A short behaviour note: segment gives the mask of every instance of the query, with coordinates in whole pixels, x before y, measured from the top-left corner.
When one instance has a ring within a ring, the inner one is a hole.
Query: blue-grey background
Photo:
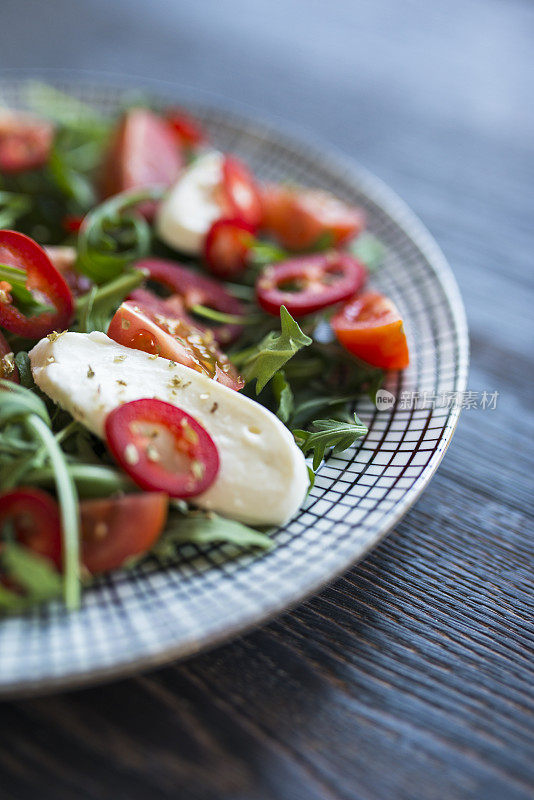
[[[525,0],[257,0],[2,0],[0,10],[0,66],[97,70],[165,80],[220,96],[308,129],[363,163],[400,193],[430,228],[450,260],[463,293],[471,331],[472,357],[470,389],[500,392],[497,411],[465,411],[449,453],[427,491],[396,531],[366,561],[313,600],[262,630],[219,650],[140,679],[51,699],[5,705],[0,730],[0,798],[158,798],[324,800],[502,800],[534,796],[533,671],[533,435],[534,67],[534,4]]]

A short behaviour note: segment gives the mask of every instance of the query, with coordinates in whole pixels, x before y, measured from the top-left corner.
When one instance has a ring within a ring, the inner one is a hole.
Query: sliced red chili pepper
[[[8,343],[2,334],[0,332],[0,378],[12,381],[16,383],[20,383],[20,380],[18,370],[14,362],[14,357],[11,346]]]
[[[52,311],[45,311],[28,318],[14,305],[9,282],[1,281],[2,290],[0,294],[0,325],[13,333],[32,339],[40,338],[55,330],[62,330],[68,327],[74,312],[74,306],[72,294],[65,280],[51,262],[45,251],[35,242],[25,235],[16,231],[0,231],[0,264],[18,268],[26,273],[25,286],[40,303],[54,307]]]
[[[213,440],[204,428],[190,415],[173,405],[157,399],[140,399],[116,407],[107,417],[105,427],[107,443],[114,457],[120,465],[141,488],[151,491],[162,491],[173,497],[185,498],[196,496],[209,488],[216,478],[219,468],[219,455]]]
[[[168,109],[165,113],[165,117],[170,126],[182,147],[195,148],[207,141],[207,137],[198,122],[188,114],[180,109]]]
[[[159,284],[172,294],[166,301],[177,313],[181,305],[187,312],[197,305],[202,305],[228,314],[240,316],[244,314],[243,308],[237,299],[230,295],[221,284],[207,277],[194,272],[186,267],[177,263],[155,258],[146,258],[136,263],[136,268],[148,271],[150,281]],[[222,344],[228,344],[236,340],[242,332],[242,326],[231,324],[209,326],[218,342]],[[205,322],[200,323],[195,321],[196,328],[206,329]]]
[[[366,269],[360,261],[348,254],[332,251],[325,254],[316,254],[295,258],[269,266],[259,277],[256,284],[257,299],[260,306],[269,313],[278,315],[283,304],[295,318],[318,311],[348,298],[362,286],[366,278]]]
[[[51,496],[42,490],[30,487],[21,487],[0,495],[0,531],[7,522],[12,524],[17,541],[34,552],[51,560],[60,571],[62,563],[62,545],[60,519],[57,503]]]
[[[0,172],[9,173],[16,173],[38,168],[45,164],[50,154],[54,133],[53,126],[47,121],[36,119],[24,113],[5,112],[0,115]]]
[[[206,237],[204,248],[204,259],[210,271],[221,278],[231,279],[243,273],[247,266],[247,259],[254,240],[254,230],[250,225],[238,219],[220,219],[213,223]]]
[[[225,156],[223,164],[223,179],[222,188],[224,199],[233,217],[242,221],[251,227],[255,232],[261,224],[263,212],[260,190],[251,172],[245,164],[233,156]]]

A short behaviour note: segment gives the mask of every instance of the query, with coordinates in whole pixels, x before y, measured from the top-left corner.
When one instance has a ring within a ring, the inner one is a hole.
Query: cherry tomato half
[[[47,492],[31,487],[22,487],[0,494],[0,531],[7,522],[12,524],[17,541],[32,550],[36,553],[49,559],[60,569],[62,564],[62,549],[61,530],[59,512],[57,503]]]
[[[0,332],[0,379],[9,380],[16,383],[20,383],[18,370],[14,363],[14,358],[11,346],[8,343],[2,334]]]
[[[40,338],[55,330],[59,331],[67,328],[73,316],[74,310],[73,298],[69,287],[44,250],[35,242],[25,235],[17,232],[4,230],[0,232],[0,264],[16,267],[26,272],[26,288],[44,304],[52,306],[54,310],[41,313],[28,318],[14,305],[9,283],[4,281],[0,295],[0,325],[13,333],[32,339]]]
[[[178,312],[181,304],[185,311],[189,311],[196,305],[201,305],[236,316],[244,315],[243,308],[237,299],[230,295],[220,283],[207,277],[194,272],[186,267],[174,262],[156,258],[146,258],[136,263],[135,268],[147,270],[149,276],[149,280],[158,284],[171,293],[171,297],[167,299],[171,308]],[[209,326],[217,341],[222,344],[228,344],[236,340],[242,332],[242,326],[231,324]],[[206,322],[195,323],[198,328],[206,330]]]
[[[403,322],[396,307],[390,299],[378,293],[368,292],[356,296],[347,302],[330,322],[340,343],[353,354],[362,360],[374,366],[386,369],[398,370],[407,367],[409,363],[409,354]]]
[[[322,190],[272,185],[267,185],[262,192],[262,205],[263,211],[262,228],[273,236],[287,249],[295,251],[312,249],[325,237],[329,238],[328,246],[335,247],[345,243],[360,233],[365,226],[365,215],[361,209],[349,206],[328,192]]]
[[[278,315],[283,304],[295,318],[318,311],[346,299],[355,293],[364,283],[367,273],[362,263],[349,254],[332,251],[325,254],[314,254],[291,259],[267,267],[257,280],[256,289],[258,304],[269,313]]]
[[[260,191],[252,174],[246,165],[238,159],[232,156],[225,156],[222,173],[223,177],[222,188],[224,203],[229,209],[231,216],[242,221],[255,230],[260,226],[262,219],[262,203]]]
[[[46,163],[50,154],[54,133],[53,126],[47,121],[36,119],[27,114],[7,112],[0,114],[0,172],[7,173],[15,173],[38,168]]]
[[[165,524],[169,499],[165,493],[132,494],[114,498],[88,500],[80,502],[80,514],[82,535],[81,548],[81,561],[92,574],[96,574],[118,568],[130,557],[140,555],[150,549],[158,538]],[[22,487],[0,495],[0,530],[7,522],[11,522],[18,542],[34,552],[51,560],[58,570],[62,570],[62,542],[59,509],[56,500],[46,492],[30,487]]]
[[[149,306],[142,306],[137,302],[128,301],[121,304],[111,321],[108,331],[108,336],[124,346],[144,351],[180,363],[236,390],[243,388],[244,382],[226,356],[218,348],[211,335],[192,326],[182,317],[162,315],[157,309],[155,297]]]
[[[143,108],[132,108],[124,114],[116,131],[103,168],[102,187],[104,196],[110,196],[125,190],[160,184],[168,187],[179,177],[183,164],[181,149],[177,145],[176,137],[166,121],[153,112]],[[150,217],[154,214],[155,204],[147,203],[140,207],[141,212]]]
[[[165,113],[165,117],[178,140],[181,146],[192,149],[207,141],[207,138],[197,121],[188,114],[180,109],[168,109]]]
[[[219,456],[216,446],[207,432],[193,417],[170,403],[154,399],[140,399],[117,406],[107,417],[105,427],[107,443],[114,457],[120,465],[141,488],[151,491],[163,491],[172,497],[186,498],[196,496],[209,488],[216,478],[219,468]]]
[[[115,498],[106,498],[81,501],[80,510],[82,531],[81,554],[83,564],[93,575],[118,568],[129,558],[140,555],[148,551],[157,541],[166,522],[168,503],[168,495],[158,492],[135,493]]]
[[[213,223],[206,237],[204,248],[204,259],[210,271],[221,278],[231,279],[243,273],[247,266],[247,260],[253,240],[254,230],[250,225],[238,219],[220,219]]]

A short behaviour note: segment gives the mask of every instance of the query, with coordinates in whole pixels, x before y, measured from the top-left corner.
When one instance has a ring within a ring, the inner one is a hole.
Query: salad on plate
[[[183,110],[132,103],[109,118],[48,86],[29,83],[27,109],[0,111],[0,610],[13,613],[61,595],[70,610],[79,606],[82,588],[103,572],[129,568],[147,556],[173,560],[184,544],[226,543],[228,555],[273,547],[272,530],[290,520],[302,506],[317,469],[328,453],[344,451],[367,432],[353,410],[359,394],[377,392],[386,370],[404,369],[410,361],[403,322],[393,302],[368,286],[368,277],[383,257],[383,247],[365,228],[365,212],[321,189],[288,183],[262,184],[242,159],[217,149],[199,123]]]

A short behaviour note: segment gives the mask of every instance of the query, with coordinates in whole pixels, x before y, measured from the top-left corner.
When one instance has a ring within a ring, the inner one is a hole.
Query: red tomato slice
[[[262,203],[260,191],[252,174],[244,163],[232,156],[225,156],[223,167],[223,180],[222,189],[225,205],[229,208],[231,216],[249,225],[253,230],[257,230],[262,220]]]
[[[262,192],[262,228],[277,239],[287,249],[296,251],[311,249],[324,237],[330,237],[329,246],[336,247],[345,243],[360,233],[365,226],[365,215],[361,209],[352,207],[338,199],[328,192],[314,189],[296,188],[274,185],[267,185]]]
[[[196,496],[209,488],[216,478],[219,468],[219,456],[215,444],[205,429],[190,415],[173,405],[156,399],[141,399],[120,405],[110,412],[106,420],[105,429],[108,446],[118,463],[141,488],[150,491],[163,491],[172,497],[186,498]]]
[[[278,315],[283,304],[295,318],[318,311],[346,299],[355,293],[364,283],[367,275],[366,270],[362,263],[349,254],[332,251],[326,254],[315,254],[291,259],[267,267],[257,280],[256,289],[258,304],[269,313]]]
[[[83,564],[92,575],[119,568],[128,558],[140,555],[150,550],[160,536],[166,522],[168,503],[168,495],[158,492],[137,493],[114,498],[107,498],[81,501],[80,506],[82,533],[81,551]]]
[[[143,554],[150,549],[157,540],[165,524],[169,499],[165,493],[152,493],[133,494],[120,497],[81,501],[80,508],[82,535],[81,550],[82,563],[93,575],[120,567],[127,558]],[[47,492],[30,487],[22,487],[0,495],[0,530],[8,521],[12,524],[18,542],[34,552],[51,560],[58,570],[62,570],[62,539],[58,504]]]
[[[169,186],[179,177],[183,164],[183,157],[174,134],[166,121],[148,109],[134,108],[125,113],[116,132],[103,169],[102,189],[105,196],[110,196],[125,190],[155,185]],[[141,211],[148,216],[154,214],[155,204],[146,203],[141,207]]]
[[[55,500],[44,491],[30,487],[21,487],[0,495],[0,532],[7,522],[12,524],[17,541],[32,550],[36,553],[49,559],[60,569],[62,565],[61,553],[62,549],[61,530],[58,506]]]
[[[36,119],[27,114],[7,112],[0,114],[0,172],[7,173],[16,173],[38,168],[44,165],[48,160],[52,146],[54,131],[53,126],[47,121]]]
[[[51,262],[45,251],[35,242],[23,234],[12,231],[0,231],[0,264],[16,267],[26,272],[26,288],[45,304],[54,307],[54,311],[47,311],[32,317],[27,317],[17,309],[10,294],[11,286],[5,281],[0,282],[0,325],[13,333],[32,339],[40,338],[55,330],[59,331],[67,328],[74,314],[74,306],[72,294],[65,280]]]
[[[77,251],[73,246],[49,246],[43,247],[53,265],[65,280],[74,297],[79,297],[88,292],[91,288],[93,284],[91,280],[76,269]]]
[[[215,342],[223,338],[230,339],[228,335],[222,337],[220,329],[234,328],[239,326],[222,325],[212,328],[202,324],[188,313],[184,299],[178,294],[171,295],[167,298],[162,298],[147,289],[137,288],[130,294],[127,301],[135,306],[166,332],[175,335],[172,331],[180,330],[176,327],[176,323],[182,323],[190,331],[195,331],[202,336],[205,344],[221,362],[226,363],[226,356],[216,346]],[[185,329],[182,329],[186,336]]]
[[[403,322],[396,307],[390,299],[378,293],[368,291],[353,298],[331,319],[331,324],[340,343],[353,354],[362,360],[374,366],[386,369],[398,370],[407,367],[409,363],[409,354]]]
[[[207,333],[191,326],[184,319],[177,316],[165,316],[158,312],[154,303],[149,307],[141,307],[137,302],[127,301],[120,306],[111,321],[108,331],[108,336],[124,346],[145,351],[182,364],[226,385],[236,390],[243,388],[244,382],[228,359],[218,348],[212,337]]]
[[[166,119],[178,140],[181,146],[192,149],[207,141],[207,138],[197,121],[188,114],[180,109],[168,109],[165,113]]]
[[[206,237],[204,248],[204,259],[210,271],[219,277],[230,279],[238,276],[246,270],[249,251],[254,240],[254,230],[250,225],[238,219],[220,219],[213,223]]]
[[[220,283],[197,273],[177,263],[156,258],[146,258],[136,263],[135,268],[147,270],[149,276],[149,280],[158,284],[171,293],[171,297],[166,302],[176,311],[181,307],[187,311],[196,305],[202,305],[229,314],[238,316],[243,315],[244,311],[238,300],[228,293]],[[234,341],[240,336],[242,329],[239,325],[222,324],[210,327],[217,341],[222,344],[228,344]],[[194,322],[199,329],[206,329],[206,323]]]
[[[2,379],[9,380],[16,383],[20,383],[18,370],[14,363],[12,349],[2,334],[0,332],[0,378]]]

